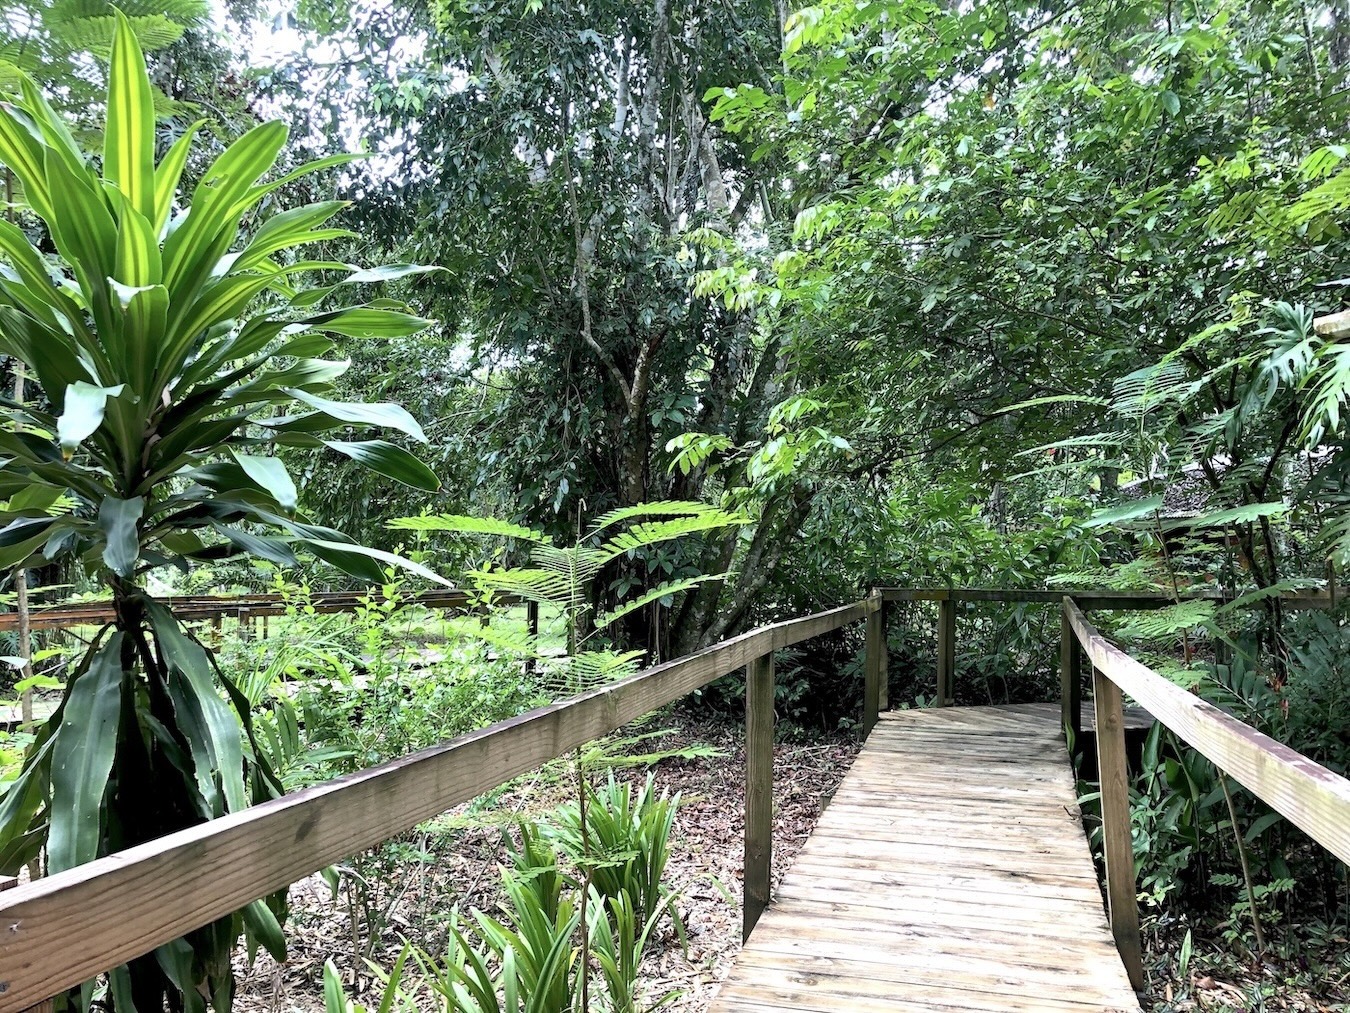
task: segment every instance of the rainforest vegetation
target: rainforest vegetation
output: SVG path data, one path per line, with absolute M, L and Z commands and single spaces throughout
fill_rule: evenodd
M 0 635 L 0 876 L 43 876 L 442 741 L 770 623 L 852 601 L 878 587 L 1090 588 L 1158 592 L 1169 608 L 1099 616 L 1102 628 L 1161 673 L 1342 775 L 1350 768 L 1350 633 L 1337 582 L 1350 550 L 1350 180 L 1350 3 L 1345 0 L 1019 0 L 958 4 L 926 0 L 377 0 L 0 0 L 0 416 L 0 601 L 6 614 L 68 601 L 113 603 L 108 625 Z M 681 797 L 630 770 L 713 758 L 712 734 L 670 738 L 658 726 L 559 763 L 555 804 L 509 826 L 493 910 L 432 911 L 414 932 L 396 917 L 408 867 L 434 864 L 462 827 L 442 824 L 326 872 L 351 924 L 349 964 L 313 968 L 311 997 L 329 1010 L 648 1009 L 680 998 L 644 984 L 643 953 L 687 943 L 680 899 L 665 877 Z M 1346 867 L 1157 726 L 1143 743 L 1132 783 L 1133 839 L 1154 1007 L 1330 1008 L 1350 997 L 1350 888 Z M 283 890 L 60 998 L 117 1012 L 246 1008 L 237 977 L 263 951 L 279 962 L 304 921 Z M 961 611 L 954 696 L 966 704 L 1056 700 L 1059 614 L 1038 605 L 975 604 Z M 780 653 L 775 708 L 780 739 L 806 745 L 852 737 L 863 686 L 862 636 L 844 631 Z M 934 613 L 919 603 L 894 610 L 888 630 L 892 706 L 933 702 Z M 172 596 L 276 592 L 286 605 L 272 625 L 191 623 L 165 603 Z M 740 727 L 745 680 L 731 676 L 686 701 L 677 716 L 701 729 Z M 419 589 L 470 588 L 474 614 L 451 617 L 410 603 Z M 1293 612 L 1284 595 L 1330 591 L 1332 608 Z M 346 614 L 318 608 L 325 590 L 362 596 Z

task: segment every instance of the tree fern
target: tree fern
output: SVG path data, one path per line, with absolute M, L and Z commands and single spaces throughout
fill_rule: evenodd
M 440 532 L 509 539 L 521 544 L 528 557 L 522 565 L 502 565 L 491 562 L 467 571 L 464 576 L 486 608 L 498 596 L 509 595 L 557 608 L 567 633 L 568 653 L 561 658 L 544 653 L 539 635 L 504 635 L 487 627 L 467 632 L 499 649 L 537 660 L 539 677 L 561 693 L 573 693 L 633 673 L 644 652 L 605 649 L 586 645 L 627 616 L 708 581 L 724 579 L 725 574 L 683 576 L 625 598 L 603 614 L 595 614 L 591 606 L 593 585 L 606 566 L 624 557 L 673 540 L 747 523 L 748 517 L 694 502 L 668 501 L 623 508 L 603 514 L 570 546 L 556 546 L 543 532 L 504 520 L 456 515 L 406 517 L 391 522 L 391 528 L 425 533 Z

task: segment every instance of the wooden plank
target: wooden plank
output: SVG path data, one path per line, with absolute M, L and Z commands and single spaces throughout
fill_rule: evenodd
M 712 1013 L 762 1013 L 766 1010 L 872 1011 L 893 1010 L 976 1011 L 1137 1011 L 1139 1007 L 1102 908 L 1101 892 L 1076 805 L 1076 789 L 1059 729 L 1059 707 L 1040 708 L 951 708 L 894 712 L 876 726 L 776 893 L 711 1008 Z
M 1320 336 L 1335 340 L 1350 338 L 1350 309 L 1314 318 L 1314 324 L 1315 332 Z
M 1208 703 L 1161 676 L 1112 645 L 1091 626 L 1076 607 L 1069 611 L 1076 635 L 1098 672 L 1145 707 L 1153 716 L 1343 862 L 1350 863 L 1350 781 Z
M 1134 989 L 1143 992 L 1144 980 L 1132 838 L 1132 821 L 1129 793 L 1128 770 L 1123 721 L 1123 704 L 1120 689 L 1099 672 L 1094 671 L 1094 699 L 1097 718 L 1097 750 L 1108 907 L 1111 930 Z
M 671 702 L 775 650 L 867 617 L 880 606 L 879 599 L 869 599 L 799 619 L 764 627 L 572 699 L 545 707 L 403 758 L 298 792 L 16 888 L 0 898 L 0 975 L 0 1013 L 21 1010 L 231 912 L 252 901 L 382 841 Z
M 771 653 L 751 661 L 747 669 L 746 710 L 746 766 L 742 940 L 748 938 L 770 899 L 772 848 L 774 701 L 774 676 L 773 657 Z

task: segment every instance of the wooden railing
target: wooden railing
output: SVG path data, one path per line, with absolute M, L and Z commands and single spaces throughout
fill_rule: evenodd
M 215 620 L 230 618 L 242 621 L 284 614 L 300 603 L 321 613 L 350 612 L 363 608 L 369 597 L 365 592 L 336 591 L 332 592 L 315 592 L 299 597 L 291 597 L 278 593 L 172 596 L 158 600 L 185 621 Z M 58 629 L 109 623 L 115 618 L 110 600 L 34 607 L 29 612 L 30 629 Z M 462 589 L 428 591 L 400 596 L 399 606 L 418 605 L 435 609 L 463 609 L 472 606 L 472 597 Z M 0 633 L 18 630 L 18 614 L 13 611 L 0 613 Z M 520 600 L 513 598 L 501 601 L 507 604 L 516 603 Z
M 880 709 L 885 667 L 880 595 L 855 603 L 753 631 L 615 683 L 390 762 L 327 782 L 0 893 L 0 1013 L 24 1010 L 351 855 L 382 842 L 741 668 L 748 668 L 744 929 L 747 934 L 769 901 L 772 830 L 773 652 L 866 618 L 868 652 L 864 726 L 870 729 Z
M 1350 864 L 1350 781 L 1199 698 L 1140 663 L 1102 637 L 1083 615 L 1084 596 L 1061 597 L 1064 637 L 1060 656 L 1065 684 L 1076 684 L 1083 654 L 1091 664 L 1108 907 L 1113 934 L 1135 989 L 1144 989 L 1123 716 L 1123 694 L 1129 695 L 1172 732 L 1342 861 Z
M 1162 609 L 1176 604 L 1179 599 L 1155 593 L 1088 590 L 957 588 L 936 589 L 887 587 L 879 589 L 883 604 L 881 622 L 884 629 L 893 603 L 936 602 L 938 607 L 935 706 L 948 706 L 954 704 L 957 610 L 958 603 L 1033 604 L 1059 608 L 1067 594 L 1082 611 L 1121 611 Z M 1073 639 L 1067 618 L 1062 618 L 1060 635 L 1061 715 L 1063 724 L 1072 730 L 1075 738 L 1081 734 L 1082 671 L 1069 647 Z M 1288 610 L 1326 609 L 1345 599 L 1345 589 L 1326 592 L 1286 592 L 1279 596 L 1281 607 Z M 1232 596 L 1216 591 L 1181 592 L 1180 601 L 1212 601 L 1221 604 L 1233 600 Z M 1258 601 L 1248 606 L 1254 608 L 1263 604 Z M 883 689 L 882 706 L 886 703 Z
M 862 620 L 867 620 L 863 729 L 870 731 L 887 705 L 886 617 L 891 602 L 935 601 L 939 604 L 938 703 L 952 702 L 957 601 L 1056 603 L 1062 608 L 1061 683 L 1066 726 L 1077 727 L 1082 651 L 1092 663 L 1111 924 L 1133 982 L 1142 987 L 1121 708 L 1122 689 L 1183 738 L 1343 860 L 1350 860 L 1350 783 L 1169 683 L 1103 640 L 1082 615 L 1084 609 L 1160 608 L 1173 602 L 1157 595 L 1045 591 L 885 589 L 850 605 L 760 628 L 623 680 L 378 766 L 295 793 L 0 893 L 0 1013 L 30 1009 L 55 995 L 336 862 L 375 845 L 738 670 L 746 669 L 746 801 L 743 934 L 748 935 L 769 901 L 772 846 L 774 652 Z M 1285 596 L 1286 608 L 1326 607 L 1335 600 L 1326 594 Z

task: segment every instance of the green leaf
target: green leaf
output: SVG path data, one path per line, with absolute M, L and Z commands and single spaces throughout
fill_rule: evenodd
M 390 403 L 335 402 L 294 388 L 283 388 L 286 394 L 326 415 L 343 422 L 389 428 L 406 434 L 423 443 L 428 442 L 422 428 L 405 409 L 398 405 Z
M 440 482 L 433 471 L 409 452 L 391 443 L 381 440 L 355 442 L 335 441 L 324 441 L 324 445 L 354 460 L 377 473 L 417 489 L 434 492 L 440 488 Z
M 1153 515 L 1163 507 L 1164 499 L 1162 495 L 1155 495 L 1136 501 L 1129 501 L 1096 511 L 1084 523 L 1084 527 L 1095 528 L 1122 524 Z
M 147 607 L 157 646 L 165 664 L 182 679 L 170 682 L 171 695 L 182 716 L 193 718 L 205 732 L 202 754 L 194 750 L 197 778 L 219 776 L 229 812 L 239 812 L 248 805 L 243 782 L 244 764 L 241 739 L 243 733 L 238 719 L 216 689 L 213 665 L 204 648 L 186 635 L 176 618 L 162 605 L 152 602 Z
M 1288 504 L 1281 502 L 1267 502 L 1269 503 L 1250 504 L 1207 513 L 1193 518 L 1189 518 L 1175 526 L 1183 526 L 1188 528 L 1219 527 L 1252 523 L 1262 518 L 1282 515 L 1289 510 Z
M 109 78 L 104 154 L 104 177 L 119 188 L 134 208 L 149 222 L 156 218 L 154 176 L 155 115 L 153 94 L 140 45 L 129 22 L 119 9 L 114 8 L 116 24 Z
M 340 310 L 310 318 L 306 323 L 313 329 L 355 337 L 397 338 L 411 335 L 426 329 L 433 321 L 409 314 L 390 310 L 358 307 Z
M 50 827 L 47 844 L 49 872 L 55 873 L 81 865 L 99 856 L 103 800 L 111 770 L 118 734 L 123 674 L 121 666 L 122 633 L 115 633 L 99 650 L 88 669 L 73 681 L 64 705 L 60 726 L 52 740 Z
M 392 264 L 367 269 L 357 270 L 344 280 L 344 284 L 364 284 L 377 283 L 399 279 L 408 276 L 443 271 L 447 269 L 441 267 L 409 264 Z
M 243 908 L 243 916 L 245 924 L 254 937 L 269 953 L 277 962 L 286 962 L 287 949 L 285 936 L 275 915 L 262 900 L 257 900 Z
M 106 403 L 109 398 L 119 396 L 125 388 L 124 384 L 108 387 L 100 387 L 79 381 L 67 387 L 62 412 L 58 420 L 57 432 L 63 454 L 68 460 L 79 444 L 94 433 L 103 422 Z
M 145 502 L 143 498 L 120 499 L 110 496 L 104 498 L 100 506 L 98 522 L 106 542 L 103 554 L 104 564 L 117 575 L 127 577 L 131 575 L 139 558 L 139 539 L 138 524 L 142 518 Z
M 388 527 L 392 529 L 425 532 L 451 532 L 465 534 L 490 535 L 519 539 L 536 544 L 547 545 L 551 544 L 547 535 L 527 527 L 502 520 L 464 515 L 447 515 L 443 514 L 398 518 L 389 522 Z
M 250 480 L 269 493 L 284 510 L 292 513 L 298 505 L 298 493 L 295 485 L 282 461 L 275 457 L 270 457 L 240 454 L 236 453 L 235 458 Z
M 375 563 L 381 562 L 400 568 L 443 586 L 454 588 L 453 583 L 421 565 L 391 552 L 358 545 L 321 539 L 304 539 L 315 555 L 350 573 L 376 583 L 384 583 L 384 573 Z

